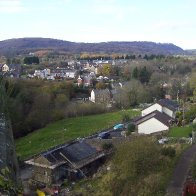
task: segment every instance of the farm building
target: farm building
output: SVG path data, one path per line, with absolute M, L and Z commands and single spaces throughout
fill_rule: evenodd
M 72 180 L 76 180 L 83 177 L 90 175 L 95 172 L 98 167 L 103 161 L 105 156 L 104 152 L 95 148 L 88 144 L 84 141 L 77 141 L 69 144 L 66 144 L 58 148 L 45 152 L 34 158 L 27 161 L 26 160 L 26 164 L 33 165 L 33 172 L 32 179 L 41 183 L 48 184 L 61 183 L 65 179 Z

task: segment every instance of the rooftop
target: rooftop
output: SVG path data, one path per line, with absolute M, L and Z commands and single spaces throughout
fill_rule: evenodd
M 178 110 L 179 105 L 178 104 L 177 102 L 167 99 L 162 99 L 158 101 L 158 104 L 164 107 L 166 107 L 171 110 L 174 111 Z
M 137 125 L 138 125 L 152 118 L 154 118 L 158 120 L 167 126 L 171 125 L 169 123 L 169 122 L 172 118 L 167 115 L 156 110 L 157 111 L 154 111 L 144 116 L 138 117 L 137 116 L 134 120 L 133 118 L 133 122 Z

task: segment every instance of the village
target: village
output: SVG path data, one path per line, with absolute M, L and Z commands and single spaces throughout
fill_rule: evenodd
M 1 31 L 0 36 L 0 196 L 133 196 L 191 196 L 196 195 L 196 41 L 195 37 L 196 31 L 195 13 L 196 1 L 192 0 L 171 1 L 85 0 L 81 1 L 65 0 L 30 1 L 26 0 L 0 0 Z
M 34 194 L 38 191 L 53 195 L 58 194 L 71 194 L 74 185 L 85 179 L 90 179 L 96 177 L 102 170 L 110 172 L 110 166 L 108 166 L 108 162 L 122 144 L 135 141 L 146 136 L 154 139 L 157 145 L 165 146 L 166 145 L 176 145 L 179 143 L 190 145 L 195 143 L 195 134 L 191 132 L 191 127 L 195 122 L 194 108 L 192 114 L 188 114 L 194 104 L 194 100 L 190 100 L 187 93 L 189 89 L 187 86 L 191 77 L 188 70 L 180 79 L 174 75 L 167 80 L 165 72 L 175 71 L 178 74 L 180 67 L 171 65 L 169 68 L 165 65 L 160 66 L 154 65 L 146 66 L 149 62 L 143 59 L 117 59 L 115 60 L 75 60 L 67 61 L 65 66 L 60 66 L 54 65 L 40 69 L 35 69 L 36 65 L 4 64 L 0 65 L 1 73 L 4 77 L 14 82 L 22 81 L 30 86 L 29 90 L 34 89 L 31 85 L 35 85 L 40 84 L 40 88 L 45 85 L 50 88 L 53 84 L 56 89 L 57 96 L 59 92 L 62 97 L 61 102 L 67 104 L 56 108 L 67 111 L 67 105 L 72 106 L 68 114 L 72 117 L 85 116 L 85 109 L 82 109 L 81 113 L 76 113 L 78 107 L 86 104 L 92 108 L 87 114 L 96 114 L 98 110 L 93 113 L 94 107 L 102 108 L 101 112 L 107 113 L 121 111 L 122 113 L 122 119 L 113 124 L 109 124 L 107 128 L 91 130 L 89 135 L 85 136 L 79 133 L 72 139 L 55 143 L 55 139 L 51 140 L 51 144 L 41 150 L 31 153 L 20 160 L 20 172 L 19 176 L 24 189 L 25 194 Z M 176 127 L 188 129 L 188 134 L 177 139 L 171 133 Z M 61 91 L 61 84 L 69 84 L 71 94 L 67 97 L 63 95 L 69 93 L 65 90 Z M 127 109 L 136 112 L 132 117 L 126 114 Z M 33 141 L 29 140 L 27 145 L 33 145 Z M 22 140 L 26 133 L 20 136 Z M 64 113 L 59 119 L 64 118 Z M 39 98 L 39 90 L 36 92 Z M 42 107 L 45 101 L 41 102 Z M 36 120 L 32 122 L 36 125 Z M 33 128 L 30 132 L 34 133 Z M 170 61 L 176 61 L 175 58 Z M 22 148 L 19 153 L 23 152 Z

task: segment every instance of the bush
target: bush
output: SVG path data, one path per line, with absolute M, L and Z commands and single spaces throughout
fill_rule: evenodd
M 91 103 L 70 103 L 67 107 L 65 113 L 65 117 L 72 117 L 81 116 L 97 114 L 105 113 L 107 109 L 106 109 L 104 105 Z
M 104 143 L 102 146 L 103 150 L 108 150 L 113 148 L 114 147 L 112 143 Z
M 176 154 L 176 150 L 174 148 L 170 147 L 165 147 L 161 149 L 161 153 L 162 155 L 171 157 L 171 158 L 175 156 Z
M 158 158 L 160 151 L 159 152 L 160 147 L 150 138 L 145 137 L 141 137 L 137 139 L 130 142 L 126 142 L 118 146 L 118 148 L 112 160 L 111 170 L 105 177 L 101 182 L 100 187 L 101 187 L 102 195 L 107 191 L 107 195 L 139 195 L 139 190 L 143 189 L 143 185 L 141 181 L 150 174 L 149 173 L 156 171 L 159 166 L 161 162 Z
M 192 130 L 195 131 L 196 131 L 196 123 L 193 123 L 192 126 Z
M 129 123 L 131 124 L 128 124 L 128 130 L 129 132 L 133 132 L 135 129 L 135 125 L 133 123 Z
M 130 117 L 128 113 L 124 113 L 123 111 L 122 116 L 122 122 L 128 122 L 130 119 Z

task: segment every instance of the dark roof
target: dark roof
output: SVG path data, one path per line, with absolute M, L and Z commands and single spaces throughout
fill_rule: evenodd
M 171 100 L 167 99 L 162 99 L 158 101 L 158 105 L 159 104 L 164 107 L 166 107 L 171 110 L 173 111 L 177 111 L 179 106 L 177 103 Z
M 134 120 L 133 118 L 133 122 L 137 125 L 138 125 L 152 118 L 154 118 L 161 122 L 167 126 L 170 126 L 169 121 L 170 121 L 173 119 L 167 115 L 156 110 L 157 111 L 154 111 L 144 116 L 138 117 L 137 116 Z
M 108 89 L 95 89 L 93 90 L 96 96 L 97 95 L 106 95 L 106 94 L 110 95 L 110 90 Z
M 98 152 L 95 148 L 88 144 L 83 141 L 81 142 L 74 142 L 70 144 L 65 145 L 61 147 L 47 152 L 42 154 L 47 160 L 53 164 L 55 164 L 58 162 L 65 161 L 65 157 L 70 161 L 74 163 L 76 163 L 88 158 L 94 155 Z

